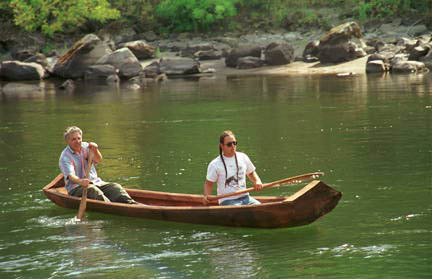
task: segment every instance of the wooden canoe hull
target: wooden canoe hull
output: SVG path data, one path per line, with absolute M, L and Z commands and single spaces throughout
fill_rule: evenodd
M 275 228 L 301 226 L 309 224 L 331 211 L 338 204 L 342 194 L 321 181 L 314 180 L 293 195 L 286 197 L 254 197 L 260 201 L 262 205 L 238 206 L 220 206 L 214 203 L 204 207 L 201 202 L 202 195 L 195 195 L 130 189 L 126 189 L 132 198 L 147 205 L 131 205 L 120 203 L 107 203 L 102 201 L 87 199 L 87 210 L 126 216 L 167 221 L 212 225 L 243 227 L 268 228 Z M 56 204 L 62 207 L 75 209 L 79 208 L 80 198 L 67 195 L 64 185 L 63 175 L 59 174 L 53 181 L 43 188 L 45 195 Z

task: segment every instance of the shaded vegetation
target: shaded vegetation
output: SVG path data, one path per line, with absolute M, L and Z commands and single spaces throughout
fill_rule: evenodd
M 248 28 L 259 28 L 263 27 L 293 29 L 303 26 L 318 26 L 326 28 L 332 24 L 328 19 L 336 14 L 363 22 L 374 20 L 384 21 L 396 17 L 412 17 L 416 20 L 423 19 L 423 23 L 431 25 L 432 11 L 432 0 L 417 1 L 413 0 L 330 0 L 326 1 L 318 0 L 78 0 L 74 1 L 62 0 L 3 0 L 0 4 L 0 22 L 12 22 L 23 30 L 40 32 L 50 37 L 57 32 L 75 32 L 87 25 L 100 26 L 108 21 L 119 20 L 131 26 L 140 32 L 150 30 L 161 33 L 178 32 L 198 32 L 227 31 Z

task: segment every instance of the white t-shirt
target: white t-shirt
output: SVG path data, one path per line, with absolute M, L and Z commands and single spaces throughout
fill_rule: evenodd
M 224 166 L 220 156 L 211 161 L 208 167 L 206 179 L 211 182 L 217 182 L 217 194 L 220 195 L 235 192 L 246 189 L 246 175 L 251 173 L 255 171 L 255 167 L 247 155 L 241 152 L 236 152 L 238 163 L 238 178 L 237 175 L 237 169 L 236 165 L 235 156 L 229 157 L 223 156 L 227 169 L 228 179 L 226 178 L 226 174 Z M 219 200 L 219 203 L 223 202 L 224 200 L 235 199 L 249 194 L 248 193 L 229 197 L 225 198 Z

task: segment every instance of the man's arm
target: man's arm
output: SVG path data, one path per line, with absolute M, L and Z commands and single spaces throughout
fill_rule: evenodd
M 89 179 L 85 178 L 81 179 L 78 177 L 72 174 L 70 174 L 69 176 L 68 174 L 68 179 L 70 179 L 73 183 L 78 184 L 84 187 L 87 187 L 89 185 L 90 181 Z
M 212 192 L 214 182 L 212 182 L 206 179 L 205 184 L 204 182 L 203 193 L 204 193 L 203 198 L 203 204 L 206 205 L 210 202 L 207 198 Z
M 101 152 L 99 151 L 98 146 L 97 144 L 93 142 L 89 142 L 89 149 L 91 148 L 93 150 L 94 154 L 93 162 L 96 163 L 97 163 L 101 162 L 103 157 L 102 156 Z
M 261 190 L 263 187 L 262 182 L 260 178 L 256 172 L 255 170 L 247 175 L 249 179 L 253 182 L 255 190 Z

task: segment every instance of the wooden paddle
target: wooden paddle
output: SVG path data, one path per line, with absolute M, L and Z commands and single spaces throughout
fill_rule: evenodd
M 308 180 L 317 178 L 325 174 L 322 172 L 315 172 L 313 173 L 309 173 L 291 177 L 268 183 L 263 184 L 263 188 L 260 190 L 278 186 L 280 186 L 290 184 L 294 184 L 302 182 Z M 234 196 L 250 192 L 257 191 L 254 187 L 251 187 L 246 189 L 235 192 L 220 195 L 214 196 L 208 196 L 207 200 L 217 200 L 223 198 Z
M 84 216 L 86 208 L 87 199 L 87 195 L 88 185 L 87 187 L 83 187 L 82 197 L 81 200 L 77 216 L 77 219 L 81 220 Z M 89 174 L 92 166 L 94 155 L 93 151 L 90 149 L 89 148 L 88 160 L 88 164 L 85 175 L 86 178 L 89 178 Z

